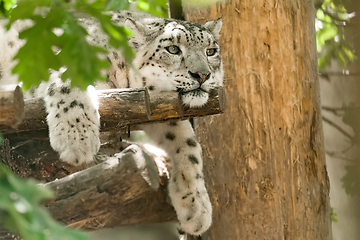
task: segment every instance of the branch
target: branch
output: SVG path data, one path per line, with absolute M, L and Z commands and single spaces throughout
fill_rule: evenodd
M 46 204 L 47 207 L 54 218 L 59 220 L 68 226 L 92 230 L 103 228 L 111 228 L 117 226 L 144 223 L 156 223 L 173 221 L 177 221 L 176 215 L 171 205 L 167 201 L 167 195 L 164 187 L 159 187 L 159 174 L 158 169 L 154 163 L 153 159 L 138 146 L 132 145 L 122 152 L 102 163 L 77 173 L 73 174 L 61 179 L 45 184 L 55 191 L 55 198 Z
M 344 24 L 345 26 L 349 21 L 346 19 L 342 19 L 333 12 L 328 9 L 321 8 L 321 10 L 322 10 L 324 14 L 328 15 L 333 21 L 337 21 Z
M 225 106 L 225 96 L 223 88 L 217 88 L 210 92 L 209 102 L 203 108 L 188 108 L 183 106 L 180 98 L 178 92 L 162 92 L 149 95 L 147 88 L 141 88 L 139 89 L 115 89 L 102 91 L 98 91 L 99 101 L 99 110 L 101 118 L 101 131 L 118 130 L 126 129 L 130 125 L 135 125 L 141 123 L 156 122 L 174 119 L 185 119 L 191 117 L 216 114 L 224 112 Z M 44 104 L 41 99 L 26 100 L 24 110 L 25 118 L 21 124 L 15 129 L 0 123 L 0 128 L 3 134 L 8 134 L 18 132 L 31 131 L 47 129 L 46 118 L 46 114 Z
M 327 118 L 323 116 L 322 117 L 323 121 L 329 124 L 340 132 L 352 142 L 354 142 L 355 141 L 353 136 L 351 135 L 333 122 Z
M 321 109 L 327 111 L 328 111 L 332 113 L 337 116 L 343 116 L 344 114 L 345 109 L 341 107 L 337 108 L 335 107 L 321 106 Z

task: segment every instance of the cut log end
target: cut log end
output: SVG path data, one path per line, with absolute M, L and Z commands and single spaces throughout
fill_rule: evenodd
M 15 85 L 4 85 L 0 87 L 0 124 L 5 126 L 14 128 L 20 124 L 24 116 L 24 104 L 23 95 L 19 86 Z

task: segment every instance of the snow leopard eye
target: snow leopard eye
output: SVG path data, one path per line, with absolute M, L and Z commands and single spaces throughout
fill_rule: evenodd
M 211 56 L 215 55 L 215 54 L 217 50 L 216 48 L 209 48 L 211 49 L 206 49 L 206 52 L 207 56 Z
M 174 54 L 180 54 L 181 52 L 180 48 L 178 46 L 172 45 L 167 47 L 166 48 L 166 49 L 169 53 Z

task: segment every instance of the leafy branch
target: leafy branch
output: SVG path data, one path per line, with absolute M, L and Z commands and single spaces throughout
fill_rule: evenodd
M 353 17 L 353 14 L 349 14 L 341 1 L 325 0 L 320 4 L 315 5 L 317 9 L 316 16 L 316 36 L 317 48 L 319 55 L 318 61 L 319 69 L 322 71 L 325 67 L 330 65 L 332 59 L 336 59 L 339 66 L 346 66 L 350 63 L 354 61 L 356 57 L 352 46 L 345 38 L 344 28 L 350 24 L 351 17 Z

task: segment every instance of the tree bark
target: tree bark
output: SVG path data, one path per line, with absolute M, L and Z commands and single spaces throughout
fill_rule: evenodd
M 197 122 L 197 133 L 203 148 L 205 177 L 214 209 L 212 229 L 202 239 L 332 239 L 329 199 L 329 182 L 325 165 L 317 70 L 314 21 L 314 9 L 310 0 L 295 0 L 273 1 L 259 0 L 249 1 L 231 0 L 206 10 L 185 10 L 186 19 L 202 23 L 210 19 L 223 18 L 223 25 L 220 41 L 225 69 L 225 89 L 228 100 L 228 104 L 225 114 L 200 118 Z
M 143 223 L 158 223 L 172 221 L 176 221 L 176 215 L 172 206 L 167 199 L 167 194 L 164 187 L 159 188 L 159 171 L 153 160 L 153 158 L 136 145 L 131 145 L 122 152 L 102 163 L 85 170 L 58 180 L 44 184 L 55 192 L 55 198 L 46 204 L 48 209 L 54 218 L 62 222 L 68 226 L 91 230 Z M 162 178 L 167 181 L 166 177 Z

